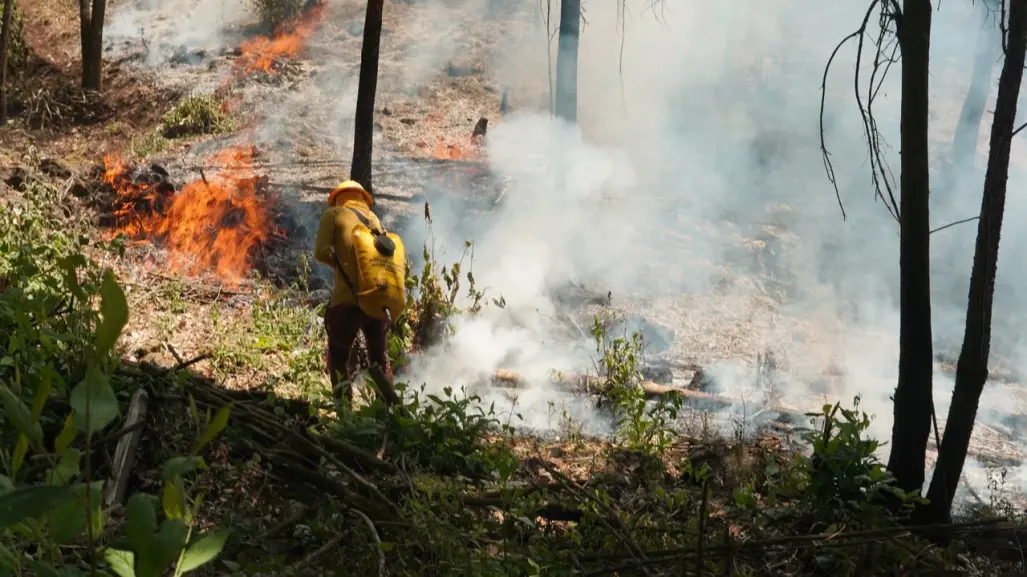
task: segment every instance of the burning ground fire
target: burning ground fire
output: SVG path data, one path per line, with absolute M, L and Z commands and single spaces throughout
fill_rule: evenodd
M 121 159 L 111 156 L 105 157 L 103 179 L 115 193 L 112 235 L 123 234 L 136 241 L 158 243 L 169 251 L 168 267 L 171 271 L 193 275 L 210 271 L 223 281 L 234 283 L 245 277 L 251 268 L 254 252 L 263 244 L 284 234 L 274 222 L 274 199 L 265 194 L 267 178 L 253 175 L 252 162 L 257 153 L 254 147 L 233 147 L 220 152 L 208 161 L 213 165 L 221 167 L 218 172 L 187 184 L 176 192 L 170 186 L 160 186 L 134 178 L 131 170 Z
M 235 75 L 239 77 L 258 72 L 274 74 L 276 64 L 287 58 L 294 58 L 301 53 L 310 37 L 316 32 L 324 16 L 324 2 L 315 2 L 298 17 L 275 32 L 271 38 L 261 36 L 243 42 L 240 47 L 241 56 L 235 62 Z
M 442 160 L 483 160 L 484 154 L 484 142 L 482 137 L 476 135 L 472 135 L 469 143 L 463 146 L 459 144 L 451 142 L 440 136 L 437 140 L 432 155 L 434 158 Z M 427 144 L 418 143 L 419 148 L 428 148 Z
M 463 146 L 442 136 L 438 136 L 432 154 L 434 158 L 442 160 L 470 160 L 474 161 L 485 160 L 486 153 L 485 148 L 485 140 L 488 124 L 488 119 L 482 116 L 475 126 L 470 136 L 468 144 Z M 440 122 L 440 115 L 434 112 L 428 114 L 425 118 L 429 123 Z M 423 140 L 419 140 L 416 145 L 420 148 L 428 148 L 429 144 Z

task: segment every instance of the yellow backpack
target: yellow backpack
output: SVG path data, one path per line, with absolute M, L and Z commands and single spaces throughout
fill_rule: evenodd
M 368 218 L 360 211 L 352 207 L 346 207 L 356 215 L 361 223 L 354 228 L 352 242 L 357 272 L 356 283 L 350 278 L 336 258 L 336 264 L 360 307 L 370 317 L 393 323 L 406 308 L 405 270 L 406 263 L 404 246 L 400 237 L 393 233 L 373 228 Z

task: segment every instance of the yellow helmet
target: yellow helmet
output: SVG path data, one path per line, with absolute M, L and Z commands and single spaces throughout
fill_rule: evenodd
M 361 193 L 369 207 L 374 205 L 374 201 L 372 195 L 359 183 L 354 180 L 346 180 L 339 183 L 329 194 L 329 204 L 333 204 L 338 195 L 347 191 L 355 191 Z

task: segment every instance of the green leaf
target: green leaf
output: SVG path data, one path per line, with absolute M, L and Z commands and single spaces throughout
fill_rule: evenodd
M 54 543 L 58 545 L 68 545 L 81 533 L 86 529 L 88 521 L 85 504 L 75 500 L 69 500 L 54 510 L 51 515 L 50 535 Z
M 48 472 L 47 479 L 47 483 L 51 485 L 60 485 L 67 484 L 76 476 L 80 473 L 80 464 L 82 453 L 76 449 L 67 449 L 61 453 L 59 461 L 55 467 Z
M 77 435 L 78 431 L 75 426 L 72 414 L 68 414 L 63 428 L 55 440 L 54 444 L 55 452 L 62 453 L 71 445 Z
M 9 575 L 13 575 L 18 567 L 18 558 L 7 548 L 0 542 L 0 569 L 5 569 L 5 571 L 0 574 Z
M 27 563 L 29 570 L 30 568 L 37 577 L 61 577 L 59 573 L 52 567 L 36 560 L 29 560 Z
M 12 456 L 12 474 L 16 474 L 20 470 L 29 447 L 29 439 L 23 434 L 19 434 Z
M 135 577 L 159 577 L 170 565 L 181 546 L 176 551 L 169 553 L 174 547 L 174 541 L 177 535 L 177 527 L 181 526 L 181 538 L 184 543 L 186 529 L 181 520 L 170 520 L 165 523 L 160 533 L 156 533 L 157 523 L 155 498 L 145 494 L 136 494 L 131 497 L 127 505 L 126 514 L 126 531 L 134 553 L 134 569 Z
M 208 427 L 201 436 L 193 448 L 192 452 L 196 453 L 205 446 L 219 433 L 227 426 L 231 410 L 231 405 L 226 405 L 219 409 Z
M 137 493 L 130 498 L 126 507 L 126 533 L 133 548 L 137 551 L 146 549 L 152 539 L 157 527 L 156 513 L 153 496 L 141 493 Z
M 195 569 L 215 559 L 223 549 L 229 535 L 229 531 L 221 531 L 208 534 L 190 544 L 183 555 L 179 568 L 184 573 Z
M 185 515 L 185 499 L 183 489 L 175 479 L 165 481 L 162 493 L 162 504 L 165 515 L 168 519 L 182 519 Z
M 120 577 L 136 577 L 134 569 L 134 554 L 130 551 L 107 548 L 104 552 L 104 558 L 112 570 Z
M 0 495 L 0 528 L 5 528 L 30 518 L 39 518 L 70 499 L 75 495 L 68 486 L 59 486 L 39 485 L 15 489 Z
M 89 300 L 78 281 L 77 270 L 77 262 L 72 258 L 66 257 L 59 260 L 58 264 L 62 271 L 65 282 L 75 298 L 84 302 Z
M 88 369 L 85 379 L 72 390 L 70 397 L 70 401 L 76 426 L 80 430 L 88 434 L 101 430 L 118 417 L 120 413 L 116 396 L 111 388 L 107 377 L 94 365 Z
M 33 422 L 31 412 L 24 402 L 10 390 L 7 386 L 0 384 L 0 403 L 3 407 L 5 416 L 14 426 L 19 432 L 35 443 L 42 443 L 42 430 L 38 423 Z
M 195 470 L 206 470 L 207 466 L 203 458 L 198 456 L 184 456 L 182 457 L 174 457 L 166 461 L 163 468 L 162 474 L 165 481 L 172 480 L 178 477 L 182 477 L 186 474 Z
M 164 522 L 159 533 L 153 536 L 145 555 L 137 551 L 135 568 L 137 577 L 160 577 L 169 566 L 176 560 L 186 543 L 188 530 L 184 522 L 179 519 L 171 519 Z
M 95 352 L 99 358 L 103 358 L 111 351 L 120 335 L 122 330 L 127 323 L 129 314 L 127 300 L 123 291 L 117 282 L 112 272 L 108 270 L 104 274 L 99 292 L 102 300 L 100 308 L 102 319 L 96 330 L 96 339 Z
M 44 370 L 38 384 L 33 400 L 31 411 L 32 422 L 37 423 L 47 400 L 52 389 L 51 370 Z
M 97 481 L 88 486 L 84 483 L 75 486 L 74 490 L 77 498 L 68 501 L 58 507 L 51 512 L 50 535 L 54 542 L 59 545 L 65 545 L 69 544 L 86 529 L 89 520 L 88 507 L 91 506 L 95 532 L 98 533 L 102 531 L 102 517 L 101 500 L 103 481 Z M 87 490 L 91 486 L 91 495 L 87 497 Z

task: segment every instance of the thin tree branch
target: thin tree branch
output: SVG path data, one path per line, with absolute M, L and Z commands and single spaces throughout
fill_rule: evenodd
M 828 178 L 834 189 L 836 197 L 843 219 L 847 217 L 829 152 L 826 145 L 824 127 L 824 118 L 826 107 L 826 88 L 827 78 L 833 62 L 839 51 L 846 43 L 855 38 L 860 38 L 865 32 L 873 10 L 878 4 L 879 0 L 872 0 L 869 7 L 859 28 L 841 40 L 832 51 L 824 70 L 821 86 L 822 93 L 819 118 L 820 138 L 823 162 Z

